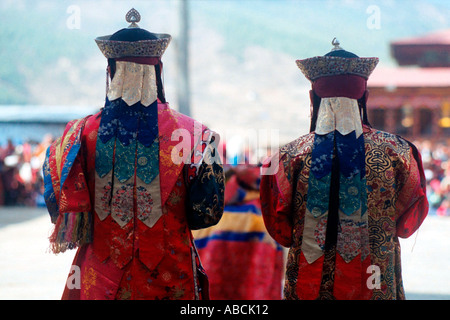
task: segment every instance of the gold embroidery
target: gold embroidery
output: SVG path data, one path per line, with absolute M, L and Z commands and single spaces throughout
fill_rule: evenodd
M 92 267 L 91 267 L 87 269 L 85 267 L 83 274 L 82 282 L 83 292 L 86 298 L 88 299 L 90 298 L 90 294 L 89 294 L 91 287 L 96 285 L 97 275 L 95 271 Z

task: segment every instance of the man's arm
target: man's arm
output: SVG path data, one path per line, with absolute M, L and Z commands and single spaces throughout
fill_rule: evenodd
M 292 235 L 293 229 L 291 213 L 292 186 L 286 176 L 283 163 L 284 159 L 280 157 L 280 162 L 279 167 L 276 173 L 269 175 L 263 175 L 261 181 L 260 189 L 261 207 L 264 222 L 269 233 L 277 242 L 286 247 L 290 247 L 292 243 Z M 262 167 L 266 167 L 270 165 L 269 162 Z M 287 157 L 286 153 L 283 157 Z

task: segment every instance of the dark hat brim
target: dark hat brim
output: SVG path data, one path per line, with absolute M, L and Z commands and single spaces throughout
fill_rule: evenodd
M 168 46 L 172 38 L 169 34 L 155 34 L 157 39 L 133 41 L 124 41 L 110 40 L 111 35 L 98 37 L 95 40 L 100 50 L 106 58 L 140 57 L 156 57 L 160 58 L 164 53 Z
M 321 77 L 348 74 L 360 76 L 367 80 L 375 68 L 379 61 L 379 59 L 375 57 L 367 57 L 349 58 L 333 56 L 318 56 L 301 60 L 296 60 L 296 64 L 308 80 L 313 81 Z

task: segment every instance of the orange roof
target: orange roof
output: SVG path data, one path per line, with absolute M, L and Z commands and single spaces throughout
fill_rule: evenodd
M 429 68 L 407 67 L 399 67 L 389 68 L 380 66 L 374 70 L 368 81 L 368 87 L 393 87 L 391 88 L 400 87 L 450 87 L 450 68 Z

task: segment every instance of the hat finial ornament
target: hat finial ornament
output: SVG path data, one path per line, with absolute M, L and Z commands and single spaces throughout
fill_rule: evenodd
M 139 28 L 139 27 L 136 22 L 140 22 L 141 17 L 138 11 L 133 8 L 127 12 L 127 13 L 125 17 L 127 22 L 132 23 L 127 27 L 130 28 Z
M 332 41 L 332 45 L 334 46 L 331 51 L 342 50 L 344 49 L 341 46 L 340 48 L 340 43 L 338 39 L 335 36 Z

